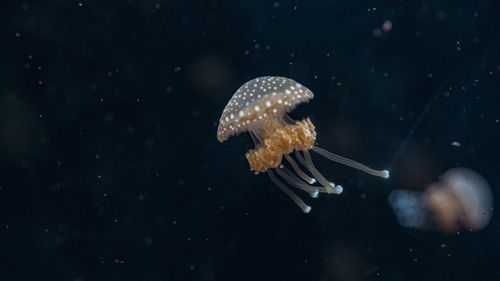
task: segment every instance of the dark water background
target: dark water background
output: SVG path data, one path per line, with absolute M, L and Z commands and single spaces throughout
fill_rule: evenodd
M 500 63 L 499 2 L 491 1 L 161 1 L 50 0 L 46 1 L 6 1 L 1 4 L 0 85 L 0 280 L 367 280 L 500 280 L 500 227 L 496 215 L 484 231 L 449 234 L 401 228 L 386 201 L 390 191 L 397 188 L 421 190 L 450 167 L 465 166 L 480 172 L 491 184 L 495 199 L 500 195 Z M 390 168 L 393 176 L 388 180 L 374 178 L 314 156 L 317 166 L 328 178 L 345 186 L 342 196 L 322 196 L 315 200 L 301 194 L 314 209 L 306 216 L 264 175 L 254 176 L 243 155 L 253 144 L 246 133 L 221 144 L 215 139 L 219 115 L 234 91 L 247 80 L 264 75 L 288 76 L 314 91 L 315 99 L 292 112 L 294 118 L 309 116 L 316 126 L 319 146 L 378 168 Z M 388 32 L 380 31 L 381 25 L 389 20 L 393 26 Z

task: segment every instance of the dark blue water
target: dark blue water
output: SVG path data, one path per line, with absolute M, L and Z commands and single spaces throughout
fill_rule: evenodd
M 500 176 L 500 36 L 498 32 L 500 6 L 494 1 L 229 1 L 50 0 L 44 1 L 6 1 L 1 7 L 0 82 L 0 280 L 147 280 L 500 280 L 500 225 L 494 213 L 488 227 L 478 232 L 461 231 L 449 234 L 427 229 L 408 229 L 400 225 L 386 199 L 393 189 L 422 190 L 447 169 L 458 166 L 470 167 L 485 177 L 492 187 L 494 199 L 499 198 Z M 316 200 L 296 191 L 313 209 L 306 215 L 264 175 L 253 175 L 244 156 L 254 145 L 247 133 L 220 143 L 216 140 L 217 123 L 225 105 L 240 85 L 253 78 L 267 75 L 288 76 L 312 90 L 316 97 L 289 114 L 298 120 L 309 116 L 316 127 L 318 146 L 377 168 L 391 169 L 391 179 L 375 178 L 313 155 L 316 166 L 325 176 L 344 187 L 342 195 L 322 195 Z

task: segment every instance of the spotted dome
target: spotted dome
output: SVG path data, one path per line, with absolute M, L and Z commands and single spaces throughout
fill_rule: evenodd
M 272 76 L 266 76 L 253 79 L 241 86 L 233 95 L 224 109 L 220 119 L 217 134 L 217 138 L 221 143 L 231 136 L 259 127 L 270 118 L 274 118 L 279 117 L 292 110 L 300 103 L 308 101 L 314 97 L 313 93 L 303 85 L 289 78 Z

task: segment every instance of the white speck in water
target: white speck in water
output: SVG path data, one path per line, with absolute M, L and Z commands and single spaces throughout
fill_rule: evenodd
M 390 20 L 386 20 L 382 25 L 382 27 L 381 27 L 384 32 L 389 32 L 392 28 L 392 22 Z

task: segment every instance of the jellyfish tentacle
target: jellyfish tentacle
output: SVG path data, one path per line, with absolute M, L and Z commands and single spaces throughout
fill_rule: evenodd
M 325 189 L 321 187 L 320 188 L 306 184 L 300 179 L 294 175 L 291 171 L 284 167 L 280 168 L 276 168 L 275 171 L 282 178 L 288 183 L 293 186 L 302 190 L 309 193 L 312 198 L 317 198 L 318 194 L 321 190 L 319 189 Z
M 326 188 L 327 192 L 327 193 L 340 194 L 343 190 L 341 186 L 337 186 L 332 182 L 328 181 L 315 167 L 313 163 L 310 155 L 308 151 L 306 150 L 304 151 L 303 152 L 304 156 L 307 167 L 309 170 L 318 181 L 318 182 Z
M 334 187 L 335 185 L 334 183 L 327 180 L 316 168 L 312 161 L 312 159 L 308 151 L 303 151 L 305 164 L 308 169 L 318 181 L 321 184 L 325 187 Z
M 256 147 L 260 145 L 261 143 L 261 142 L 258 138 L 253 132 L 249 131 L 249 135 L 250 135 L 252 140 L 254 143 L 254 144 Z
M 328 159 L 342 164 L 362 171 L 371 175 L 380 177 L 385 178 L 389 178 L 390 175 L 388 170 L 376 170 L 369 167 L 365 165 L 355 161 L 333 153 L 321 148 L 314 146 L 313 145 L 312 150 L 317 153 Z
M 293 159 L 290 155 L 286 154 L 284 156 L 285 158 L 290 164 L 296 173 L 306 182 L 310 184 L 314 184 L 316 181 L 317 180 L 312 177 L 308 176 L 305 172 L 302 171 L 298 165 Z
M 303 200 L 298 197 L 298 196 L 279 180 L 269 168 L 267 171 L 268 175 L 273 183 L 286 194 L 301 208 L 304 213 L 308 213 L 311 211 L 311 207 L 305 204 Z
M 308 168 L 308 166 L 304 158 L 297 149 L 296 151 L 295 149 L 294 153 L 299 163 L 303 166 L 307 168 Z

